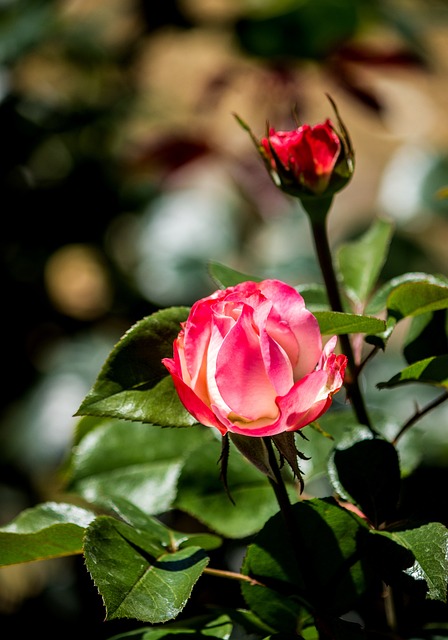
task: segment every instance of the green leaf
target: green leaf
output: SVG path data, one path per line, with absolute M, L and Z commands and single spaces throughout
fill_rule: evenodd
M 423 282 L 410 282 L 404 283 L 392 290 L 387 299 L 387 306 L 388 314 L 392 316 L 398 321 L 406 317 L 414 316 L 436 310 L 448 308 L 448 285 L 443 286 L 422 281 Z
M 263 622 L 259 617 L 255 615 L 253 611 L 246 609 L 228 607 L 224 606 L 220 606 L 216 611 L 227 615 L 235 625 L 237 625 L 246 631 L 249 637 L 255 636 L 258 637 L 264 637 L 275 631 Z
M 448 355 L 430 357 L 414 363 L 401 371 L 385 382 L 381 382 L 376 385 L 379 389 L 390 388 L 409 383 L 423 383 L 448 388 Z
M 24 510 L 11 522 L 0 529 L 0 566 L 73 555 L 82 553 L 84 531 L 96 516 L 93 512 L 70 504 L 51 502 L 47 502 L 32 508 Z
M 387 282 L 379 288 L 377 292 L 373 295 L 365 310 L 366 313 L 374 315 L 379 313 L 385 309 L 387 304 L 387 299 L 391 292 L 399 286 L 406 283 L 423 283 L 434 284 L 443 286 L 448 284 L 448 280 L 445 276 L 439 275 L 438 276 L 422 272 L 409 272 L 396 277 Z
M 371 335 L 366 336 L 366 342 L 384 349 L 397 323 L 405 317 L 413 317 L 448 308 L 448 280 L 441 277 L 434 277 L 427 274 L 415 273 L 409 273 L 401 277 L 393 279 L 380 290 L 367 309 L 370 313 L 375 313 L 386 307 L 388 315 L 386 322 L 387 329 L 383 334 Z
M 72 442 L 73 446 L 77 446 L 82 439 L 90 432 L 104 424 L 108 419 L 95 416 L 82 416 L 78 421 L 75 426 Z
M 161 546 L 156 554 L 156 545 L 146 532 L 135 529 L 126 524 L 108 516 L 99 516 L 89 527 L 86 532 L 84 550 L 86 565 L 104 601 L 108 620 L 119 618 L 134 618 L 145 622 L 160 623 L 175 618 L 185 606 L 195 584 L 209 561 L 204 551 L 198 547 L 189 547 L 172 552 Z
M 378 535 L 385 535 L 412 552 L 415 559 L 413 566 L 405 571 L 410 576 L 416 580 L 424 580 L 427 585 L 427 599 L 438 600 L 447 603 L 448 569 L 448 530 L 442 523 L 432 522 L 417 528 L 396 532 L 374 532 Z
M 208 265 L 209 274 L 217 286 L 223 289 L 232 286 L 234 286 L 240 283 L 249 281 L 260 282 L 262 278 L 244 274 L 222 264 L 211 260 Z
M 320 284 L 314 283 L 309 284 L 305 282 L 304 284 L 296 285 L 295 289 L 301 294 L 304 299 L 306 307 L 312 312 L 321 311 L 328 311 L 330 307 L 325 286 Z
M 166 623 L 162 626 L 156 626 L 138 629 L 112 637 L 110 640 L 124 640 L 128 639 L 139 640 L 160 640 L 166 637 L 170 638 L 174 635 L 203 637 L 218 638 L 222 640 L 228 640 L 231 634 L 233 625 L 228 615 L 217 615 L 211 614 L 183 620 L 182 622 Z
M 358 505 L 361 510 L 377 528 L 382 523 L 391 519 L 395 516 L 400 493 L 400 471 L 398 455 L 394 446 L 386 440 L 372 437 L 369 431 L 362 429 L 357 429 L 339 442 L 329 460 L 329 476 L 334 487 L 341 497 Z
M 155 553 L 163 549 L 177 550 L 191 546 L 201 547 L 206 550 L 210 550 L 218 548 L 222 542 L 221 538 L 213 534 L 205 533 L 184 533 L 169 528 L 158 520 L 144 512 L 126 498 L 115 495 L 109 497 L 105 504 L 108 511 L 120 520 L 126 523 L 136 529 L 143 530 L 145 533 L 147 544 L 151 541 L 155 546 Z
M 448 310 L 439 310 L 416 316 L 411 319 L 410 326 L 403 347 L 403 354 L 408 365 L 431 356 L 441 356 L 448 353 Z
M 76 415 L 87 415 L 109 417 L 177 427 L 190 426 L 196 422 L 181 404 L 171 378 L 161 361 L 165 357 L 173 357 L 173 342 L 181 328 L 180 323 L 186 320 L 189 310 L 185 307 L 174 307 L 159 311 L 141 320 L 128 330 L 111 352 L 91 390 L 82 403 Z
M 341 275 L 348 294 L 356 303 L 365 303 L 369 296 L 378 278 L 387 256 L 388 251 L 393 232 L 393 224 L 389 221 L 382 219 L 377 219 L 367 231 L 358 240 L 342 245 L 337 252 L 337 258 Z
M 384 321 L 374 317 L 362 315 L 338 312 L 326 311 L 316 311 L 314 314 L 319 324 L 320 331 L 324 335 L 336 335 L 352 333 L 369 333 L 373 334 L 382 332 L 386 329 L 386 325 Z
M 183 465 L 191 450 L 200 444 L 212 440 L 212 435 L 209 428 L 198 425 L 194 428 L 172 429 L 138 423 L 110 420 L 103 420 L 104 424 L 96 428 L 86 435 L 74 450 L 70 462 L 70 490 L 77 492 L 93 504 L 103 505 L 110 495 L 123 496 L 148 513 L 157 514 L 170 508 L 176 496 L 178 479 Z
M 366 342 L 384 350 L 386 346 L 388 341 L 392 334 L 395 328 L 397 323 L 395 318 L 389 316 L 386 321 L 386 327 L 384 331 L 376 334 L 369 334 L 364 337 Z
M 248 605 L 266 624 L 279 631 L 287 633 L 299 628 L 298 622 L 305 614 L 304 610 L 322 610 L 333 615 L 340 615 L 351 607 L 367 587 L 368 575 L 361 559 L 361 550 L 369 530 L 366 523 L 355 515 L 339 506 L 332 498 L 306 500 L 291 506 L 295 528 L 289 537 L 281 514 L 277 514 L 271 518 L 249 547 L 243 565 L 243 572 L 261 582 L 264 586 L 244 582 L 241 586 L 243 595 Z
M 217 441 L 191 452 L 181 472 L 175 506 L 191 515 L 219 534 L 229 538 L 243 538 L 253 534 L 260 529 L 268 518 L 278 511 L 278 505 L 273 490 L 265 476 L 240 454 L 233 444 L 231 445 L 227 473 L 227 482 L 231 500 L 228 496 L 220 479 L 219 469 L 220 447 Z M 297 500 L 297 491 L 292 479 L 287 484 L 292 500 Z

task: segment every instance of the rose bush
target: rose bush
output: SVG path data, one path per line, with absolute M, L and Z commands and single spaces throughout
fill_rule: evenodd
M 316 318 L 306 309 L 302 296 L 292 287 L 277 280 L 265 280 L 261 282 L 245 282 L 214 293 L 196 302 L 174 343 L 173 358 L 165 358 L 163 362 L 171 375 L 180 398 L 187 410 L 202 424 L 218 428 L 222 435 L 228 432 L 251 436 L 271 436 L 300 429 L 321 416 L 331 406 L 332 396 L 342 387 L 347 357 L 333 353 L 336 343 L 336 337 L 331 338 L 324 347 Z

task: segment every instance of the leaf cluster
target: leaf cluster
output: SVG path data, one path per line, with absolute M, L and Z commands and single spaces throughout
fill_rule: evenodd
M 287 526 L 271 486 L 275 479 L 254 466 L 247 443 L 229 440 L 224 483 L 219 475 L 222 441 L 215 431 L 196 423 L 181 404 L 160 359 L 171 356 L 172 343 L 188 313 L 187 307 L 174 307 L 157 311 L 133 325 L 114 347 L 78 411 L 79 420 L 69 458 L 63 468 L 66 500 L 40 504 L 25 511 L 0 530 L 0 562 L 1 566 L 80 554 L 103 600 L 107 619 L 130 618 L 151 625 L 118 637 L 151 640 L 170 636 L 278 638 L 360 639 L 377 637 L 370 625 L 367 602 L 383 607 L 385 589 L 395 591 L 412 604 L 430 601 L 446 604 L 448 577 L 448 529 L 443 522 L 417 522 L 400 511 L 403 474 L 396 442 L 426 409 L 416 412 L 393 439 L 358 424 L 349 407 L 336 409 L 330 416 L 331 437 L 318 424 L 309 427 L 326 446 L 325 463 L 330 492 L 322 497 L 307 495 L 307 475 L 303 494 L 298 469 L 313 451 L 307 436 L 295 435 L 295 443 L 277 442 L 282 476 L 291 507 Z M 346 311 L 337 313 L 330 310 L 324 289 L 318 284 L 297 287 L 316 317 L 323 335 L 352 335 L 361 345 L 357 375 L 372 358 L 384 351 L 401 321 L 409 323 L 402 352 L 407 366 L 377 384 L 383 390 L 419 383 L 442 393 L 435 402 L 440 403 L 447 397 L 446 310 L 448 306 L 448 280 L 442 276 L 411 272 L 378 285 L 393 231 L 389 221 L 378 219 L 361 238 L 340 248 L 336 258 Z M 234 580 L 240 587 L 240 605 L 233 607 L 219 601 L 196 617 L 183 613 L 204 575 L 213 580 Z M 253 278 L 213 262 L 209 267 L 211 277 L 220 288 Z M 243 552 L 239 570 L 229 569 L 218 552 L 230 544 L 237 544 Z M 445 339 L 428 340 L 428 327 L 439 336 Z M 357 623 L 355 613 L 367 622 Z

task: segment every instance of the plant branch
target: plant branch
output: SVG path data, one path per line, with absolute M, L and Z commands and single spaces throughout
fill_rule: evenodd
M 247 575 L 235 572 L 211 568 L 207 567 L 203 570 L 203 574 L 204 573 L 218 577 L 245 582 L 248 582 L 252 585 L 263 586 L 264 588 L 265 585 L 257 580 Z
M 391 443 L 395 446 L 404 433 L 420 419 L 430 411 L 441 404 L 448 399 L 448 391 L 446 391 L 421 409 L 419 409 L 406 421 L 397 434 Z
M 372 349 L 366 356 L 359 364 L 357 367 L 357 374 L 359 375 L 369 361 L 377 354 L 379 350 L 379 346 L 374 346 Z

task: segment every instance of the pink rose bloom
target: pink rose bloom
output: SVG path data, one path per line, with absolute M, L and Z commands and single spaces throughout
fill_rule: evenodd
M 341 151 L 341 142 L 331 122 L 328 118 L 325 123 L 312 126 L 306 124 L 293 131 L 286 132 L 280 131 L 276 132 L 274 128 L 270 129 L 268 137 L 262 138 L 260 143 L 270 161 L 272 168 L 281 174 L 283 169 L 291 175 L 290 180 L 294 180 L 297 184 L 308 189 L 310 193 L 317 195 L 323 194 L 328 187 Z M 279 170 L 278 163 L 282 165 Z
M 230 432 L 248 436 L 273 436 L 282 432 L 298 430 L 320 417 L 331 406 L 332 396 L 342 387 L 347 357 L 333 353 L 336 343 L 336 335 L 323 347 L 317 319 L 305 308 L 303 297 L 292 287 L 275 279 L 260 282 L 245 282 L 214 293 L 196 302 L 174 343 L 173 358 L 165 358 L 163 362 L 172 376 L 176 389 L 185 408 L 203 425 L 215 427 L 223 434 Z

